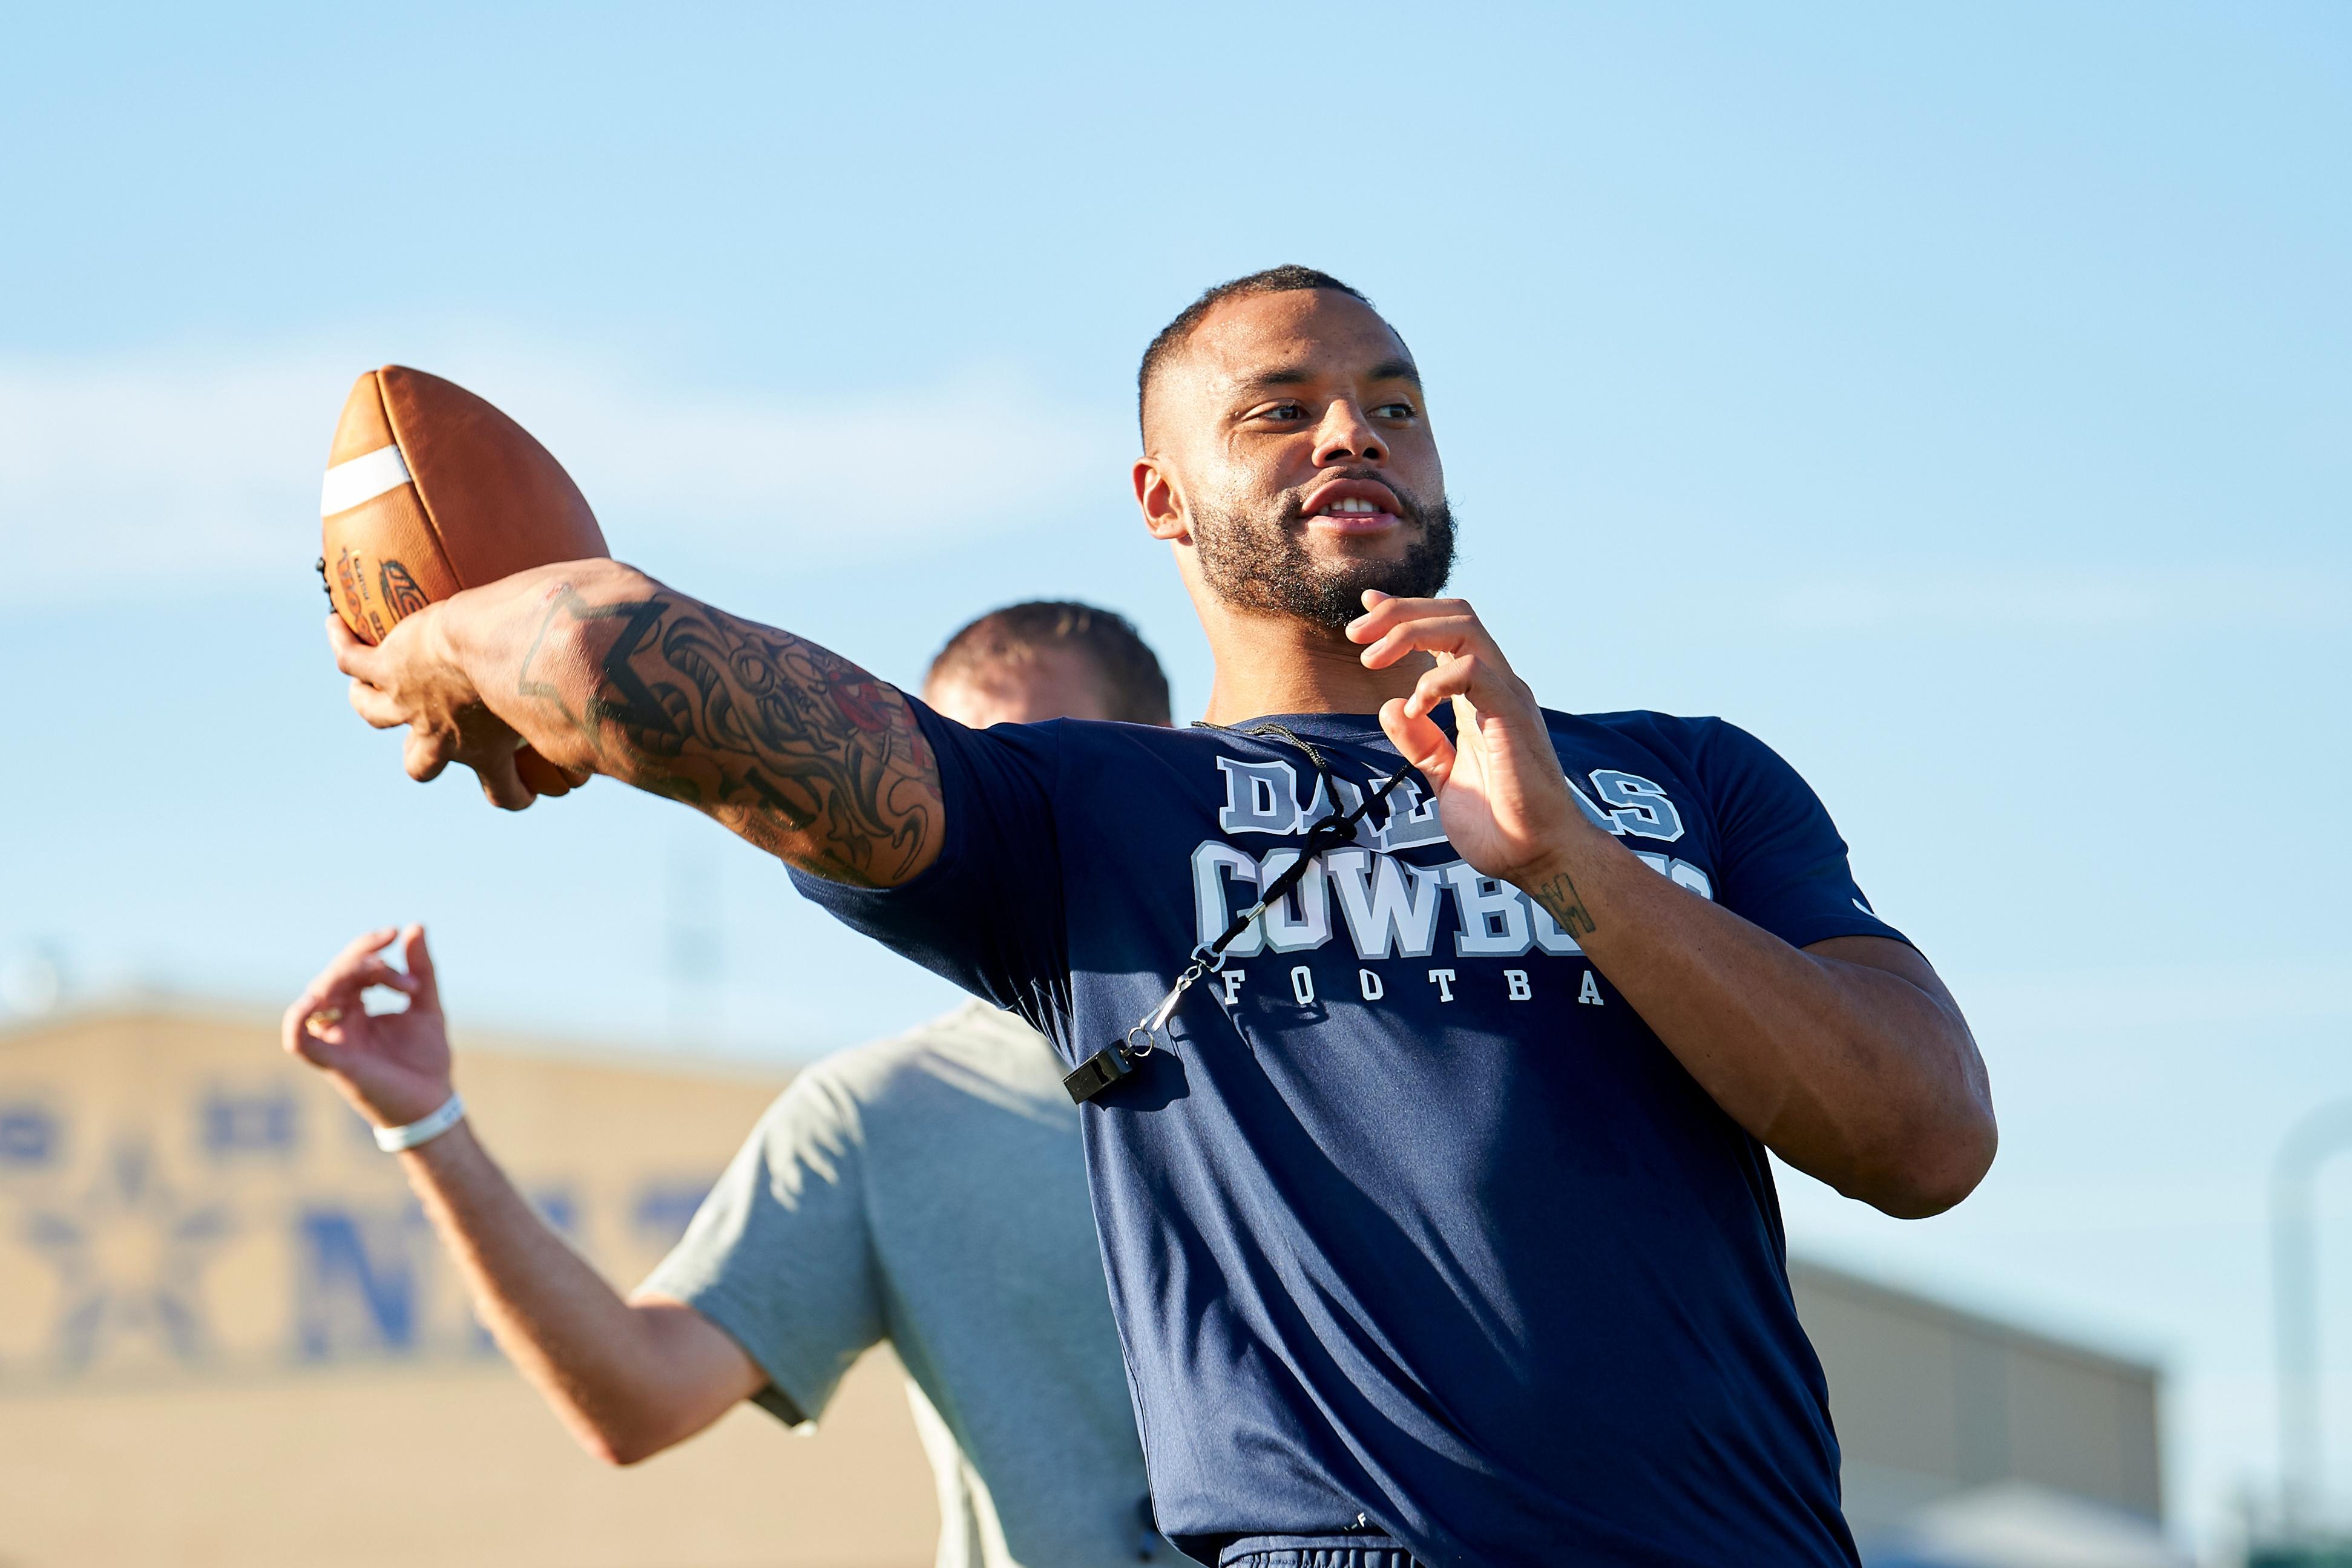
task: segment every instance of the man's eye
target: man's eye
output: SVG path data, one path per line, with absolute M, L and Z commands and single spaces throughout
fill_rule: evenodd
M 1377 416 L 1392 419 L 1409 419 L 1414 416 L 1416 411 L 1410 403 L 1399 402 L 1381 405 L 1374 411 Z
M 1263 412 L 1265 417 L 1286 421 L 1303 418 L 1306 412 L 1303 404 L 1294 402 L 1274 404 Z

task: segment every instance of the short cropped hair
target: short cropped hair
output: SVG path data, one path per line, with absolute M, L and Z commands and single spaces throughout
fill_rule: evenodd
M 1214 308 L 1229 299 L 1275 293 L 1326 289 L 1344 294 L 1377 309 L 1366 295 L 1326 272 L 1298 265 L 1281 265 L 1223 282 L 1206 290 L 1158 333 L 1147 347 L 1136 377 L 1139 427 L 1143 427 L 1150 386 L 1167 362 L 1178 354 L 1197 327 Z
M 1117 612 L 1073 601 L 1027 601 L 995 610 L 974 620 L 953 635 L 932 662 L 926 678 L 926 690 L 945 678 L 971 678 L 987 667 L 1027 663 L 1047 649 L 1066 648 L 1087 661 L 1099 676 L 1108 716 L 1116 721 L 1164 726 L 1172 723 L 1170 686 L 1155 654 L 1127 619 Z

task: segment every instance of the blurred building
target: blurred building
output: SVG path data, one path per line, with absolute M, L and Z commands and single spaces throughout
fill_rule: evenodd
M 2152 1535 L 2162 1509 L 2158 1367 L 2053 1338 L 1799 1259 L 1790 1270 L 1799 1312 L 1824 1366 L 1844 1460 L 1843 1479 L 1847 1516 L 1864 1552 L 1910 1534 L 1925 1515 L 1948 1523 L 1977 1495 L 1987 1510 L 2017 1515 L 2024 1487 L 2053 1500 L 2073 1500 L 2116 1516 L 2115 1535 L 2138 1522 L 2142 1535 Z M 2054 1531 L 2059 1526 L 2038 1514 L 2035 1525 Z M 2053 1558 L 2089 1564 L 2104 1558 Z
M 393 1162 L 315 1073 L 282 1055 L 268 1021 L 155 1011 L 87 1015 L 0 1034 L 0 1563 L 10 1568 L 106 1568 L 114 1564 L 407 1564 L 656 1568 L 929 1563 L 937 1511 L 898 1368 L 884 1351 L 861 1363 L 815 1434 L 795 1434 L 746 1407 L 696 1441 L 630 1471 L 611 1471 L 581 1454 L 483 1334 Z M 1892 1542 L 1930 1505 L 1966 1511 L 1971 1493 L 2014 1500 L 2015 1483 L 2153 1522 L 2159 1512 L 2156 1371 L 1801 1261 L 1791 1268 L 1800 1309 L 1824 1361 L 1846 1457 L 1847 1505 L 1861 1540 Z M 631 1284 L 661 1257 L 782 1080 L 608 1061 L 539 1042 L 462 1038 L 461 1082 L 486 1140 L 538 1205 L 612 1279 Z
M 695 1442 L 626 1472 L 604 1469 L 580 1451 L 487 1340 L 392 1160 L 317 1074 L 281 1053 L 271 1024 L 243 1019 L 125 1014 L 85 1017 L 0 1035 L 0 1563 L 10 1568 L 107 1568 L 119 1564 L 408 1564 L 629 1568 L 928 1564 L 938 1512 L 896 1364 L 877 1354 L 852 1373 L 817 1435 L 795 1435 L 748 1406 Z M 614 1064 L 466 1036 L 459 1079 L 488 1144 L 543 1211 L 614 1280 L 632 1284 L 664 1253 L 780 1082 Z

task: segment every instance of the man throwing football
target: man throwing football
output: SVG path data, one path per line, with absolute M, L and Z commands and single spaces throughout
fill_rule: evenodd
M 1208 727 L 1183 732 L 1075 721 L 977 732 L 951 723 L 824 648 L 723 613 L 613 561 L 572 562 L 468 591 L 406 620 L 376 649 L 337 636 L 357 709 L 378 727 L 405 725 L 412 775 L 467 760 L 499 805 L 528 805 L 515 746 L 688 802 L 786 861 L 803 891 L 856 926 L 1036 1024 L 1080 1076 L 1090 1183 L 1160 1526 L 1189 1553 L 1223 1563 L 1853 1563 L 1822 1375 L 1791 1308 L 1768 1152 L 1891 1215 L 1927 1216 L 1959 1201 L 1989 1168 L 1996 1136 L 1984 1071 L 1960 1012 L 1925 959 L 1867 905 L 1823 807 L 1786 762 L 1729 724 L 1642 712 L 1580 716 L 1540 706 L 1469 604 L 1442 597 L 1454 534 L 1426 393 L 1405 342 L 1360 294 L 1324 274 L 1286 267 L 1213 288 L 1155 339 L 1141 365 L 1135 492 L 1146 527 L 1171 547 L 1217 657 Z

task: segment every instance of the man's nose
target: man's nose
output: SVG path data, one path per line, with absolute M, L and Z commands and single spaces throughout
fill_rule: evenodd
M 1318 466 L 1359 460 L 1378 463 L 1385 460 L 1385 449 L 1379 436 L 1350 399 L 1336 399 L 1328 408 L 1317 434 L 1314 459 Z

